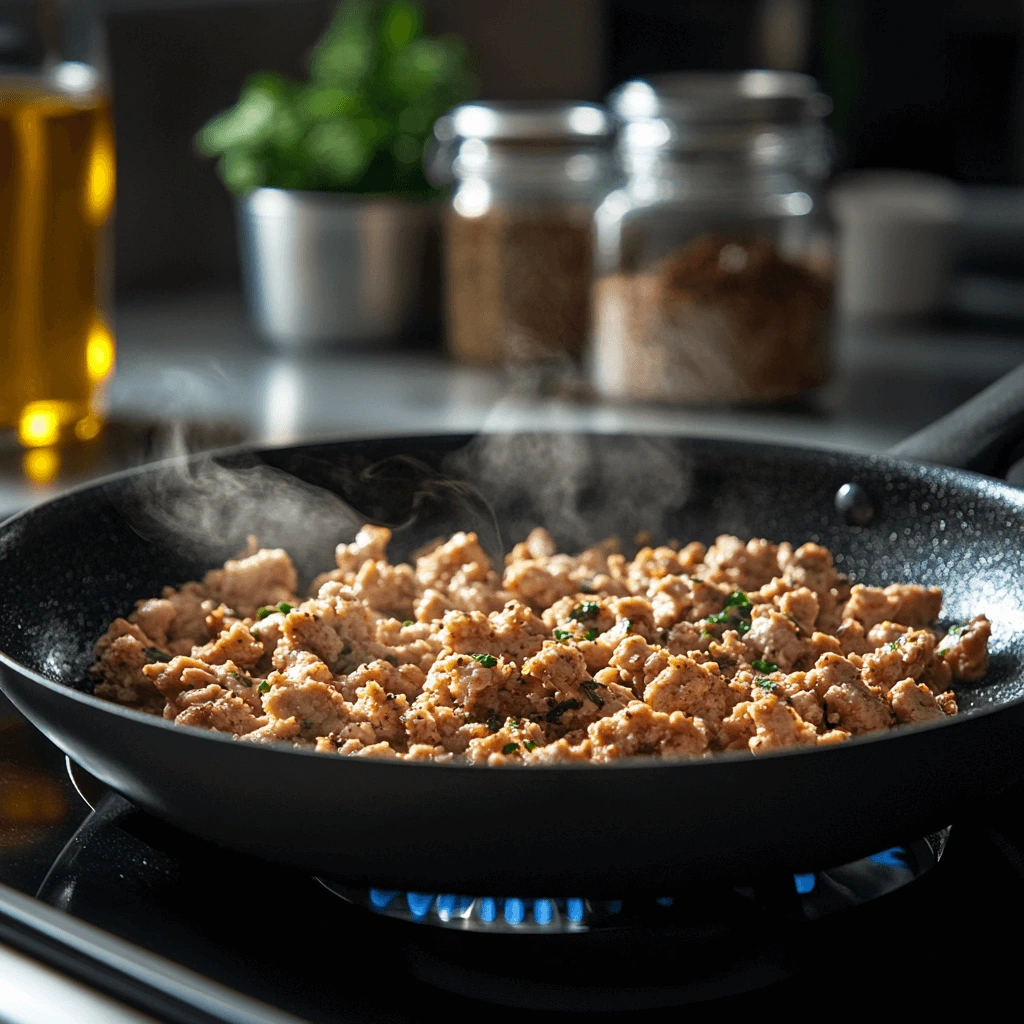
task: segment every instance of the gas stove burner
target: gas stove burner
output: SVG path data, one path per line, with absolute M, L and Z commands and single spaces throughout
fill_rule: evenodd
M 356 888 L 334 879 L 317 878 L 323 886 L 350 903 L 387 918 L 447 929 L 517 935 L 567 934 L 644 926 L 677 925 L 688 917 L 693 903 L 692 896 L 672 895 L 599 900 L 582 897 L 503 897 Z M 888 849 L 837 868 L 810 873 L 799 873 L 752 886 L 721 887 L 723 892 L 767 909 L 779 910 L 797 919 L 815 920 L 845 908 L 865 903 L 907 885 L 939 863 L 949 832 L 948 828 L 924 839 Z

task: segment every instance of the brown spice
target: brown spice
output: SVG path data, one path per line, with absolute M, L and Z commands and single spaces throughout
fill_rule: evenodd
M 682 247 L 646 271 L 635 274 L 613 273 L 595 284 L 595 380 L 602 393 L 619 397 L 705 403 L 762 402 L 791 397 L 823 382 L 827 373 L 826 346 L 833 290 L 831 278 L 783 257 L 771 242 L 705 234 Z
M 449 210 L 445 220 L 447 337 L 450 351 L 459 361 L 480 363 L 529 362 L 580 353 L 586 340 L 591 268 L 590 211 L 568 207 L 555 212 L 526 209 L 496 208 L 477 218 L 467 218 Z

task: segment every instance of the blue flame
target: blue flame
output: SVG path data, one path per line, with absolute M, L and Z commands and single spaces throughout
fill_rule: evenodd
M 805 895 L 813 891 L 816 884 L 816 876 L 812 873 L 806 873 L 802 874 L 796 874 L 793 876 L 796 890 L 798 894 Z
M 409 892 L 406 895 L 406 899 L 410 912 L 417 918 L 421 918 L 427 914 L 430 909 L 434 899 L 434 895 Z

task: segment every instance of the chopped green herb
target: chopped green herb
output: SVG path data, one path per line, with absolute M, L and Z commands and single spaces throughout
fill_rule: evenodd
M 484 653 L 485 654 L 473 654 L 469 656 L 483 667 L 488 668 L 492 668 L 496 666 L 499 660 L 493 655 Z
M 582 682 L 581 687 L 585 692 L 588 698 L 599 708 L 603 707 L 605 702 L 603 698 L 597 693 L 597 689 L 601 685 L 592 680 Z
M 533 750 L 537 747 L 537 743 L 531 740 L 526 740 L 524 744 L 525 749 L 529 752 Z
M 229 676 L 234 678 L 237 679 L 241 678 L 239 673 L 234 671 L 229 671 L 228 674 Z
M 736 626 L 736 630 L 739 634 L 743 635 L 749 632 L 751 628 L 751 623 L 747 620 L 740 620 Z
M 742 591 L 734 591 L 727 597 L 723 609 L 734 607 L 745 609 L 751 608 L 751 602 L 747 594 Z
M 626 619 L 623 620 L 624 626 L 624 631 L 627 633 L 631 633 L 633 626 L 632 620 Z
M 572 635 L 571 631 L 560 629 L 554 629 L 553 634 L 554 638 L 559 641 L 564 641 L 570 639 Z
M 774 662 L 759 659 L 751 662 L 752 667 L 759 672 L 766 674 L 769 674 L 778 671 L 778 666 Z
M 943 658 L 948 653 L 948 649 L 944 648 L 936 651 L 936 656 Z
M 250 633 L 253 638 L 257 640 L 261 640 L 261 631 L 255 628 L 250 629 Z
M 591 628 L 586 630 L 584 634 L 584 639 L 588 641 L 594 641 L 598 634 L 597 628 Z
M 519 721 L 516 719 L 511 719 L 508 728 L 512 731 L 517 731 L 520 725 Z
M 597 601 L 584 601 L 576 605 L 572 610 L 569 617 L 578 621 L 595 617 L 600 613 L 600 607 Z
M 170 656 L 159 650 L 154 648 L 144 648 L 144 653 L 151 662 L 166 662 L 170 660 Z
M 947 632 L 950 635 L 960 635 L 967 628 L 967 624 L 956 624 L 951 626 L 950 626 Z
M 718 624 L 723 624 L 727 622 L 729 617 L 727 611 L 716 614 L 707 616 L 705 620 L 709 623 Z
M 888 644 L 888 648 L 892 651 L 897 651 L 903 644 L 905 640 L 905 636 L 900 636 L 894 641 Z
M 502 754 L 506 755 L 510 755 L 518 750 L 518 744 L 514 742 L 511 742 L 504 745 L 502 749 Z
M 490 732 L 494 733 L 500 730 L 502 724 L 495 710 L 489 710 L 486 720 L 486 724 Z
M 706 629 L 701 629 L 700 634 L 702 637 L 714 639 L 714 635 Z
M 262 680 L 257 688 L 260 694 L 264 694 L 268 692 L 272 688 L 267 680 Z
M 695 577 L 690 577 L 691 582 L 699 584 L 703 584 L 705 582 L 703 579 Z
M 569 699 L 556 704 L 546 715 L 546 720 L 553 723 L 559 722 L 561 716 L 565 711 L 578 709 L 583 706 L 581 701 L 573 699 Z
M 402 622 L 402 626 L 405 627 L 411 626 L 414 624 L 414 620 L 411 620 L 407 619 Z
M 274 613 L 277 609 L 271 606 L 262 606 L 257 609 L 256 618 L 257 620 L 261 620 Z
M 754 679 L 754 684 L 765 690 L 774 691 L 777 684 L 768 678 L 760 677 Z
M 284 601 L 282 601 L 277 604 L 276 609 L 279 612 L 286 615 L 293 609 L 293 605 L 292 605 Z

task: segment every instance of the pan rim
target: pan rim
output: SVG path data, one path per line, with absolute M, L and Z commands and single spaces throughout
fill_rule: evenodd
M 759 450 L 795 460 L 822 457 L 838 462 L 857 463 L 910 480 L 933 482 L 938 471 L 947 485 L 966 486 L 990 499 L 1005 501 L 1014 512 L 1024 515 L 1024 491 L 998 479 L 969 470 L 918 460 L 904 459 L 884 453 L 831 448 L 814 445 L 780 444 L 686 432 L 596 430 L 582 431 L 526 431 L 496 429 L 450 432 L 348 434 L 280 444 L 239 444 L 197 453 L 172 456 L 86 481 L 0 521 L 0 540 L 22 520 L 71 500 L 84 491 L 102 490 L 113 484 L 203 460 L 324 449 L 349 443 L 410 440 L 420 444 L 434 440 L 440 444 L 467 443 L 482 435 L 557 436 L 576 434 L 645 439 L 685 440 L 701 446 L 742 452 L 748 456 Z M 181 724 L 94 696 L 49 678 L 0 651 L 0 665 L 59 696 L 68 697 L 96 710 L 203 741 L 240 744 L 246 749 L 298 755 L 328 762 L 333 759 L 316 751 L 279 742 L 245 744 L 233 735 Z M 449 771 L 475 772 L 500 769 L 581 773 L 600 770 L 680 769 L 749 761 L 753 755 L 745 751 L 722 751 L 701 759 L 664 759 L 648 755 L 601 763 L 562 762 L 533 765 L 482 766 L 461 762 L 408 761 L 401 759 L 334 757 L 334 762 L 354 762 L 367 767 L 387 765 L 404 769 L 429 767 Z M 947 719 L 864 734 L 834 745 L 786 747 L 756 755 L 758 760 L 810 755 L 841 756 L 842 750 L 962 725 L 1024 703 L 1024 695 Z

